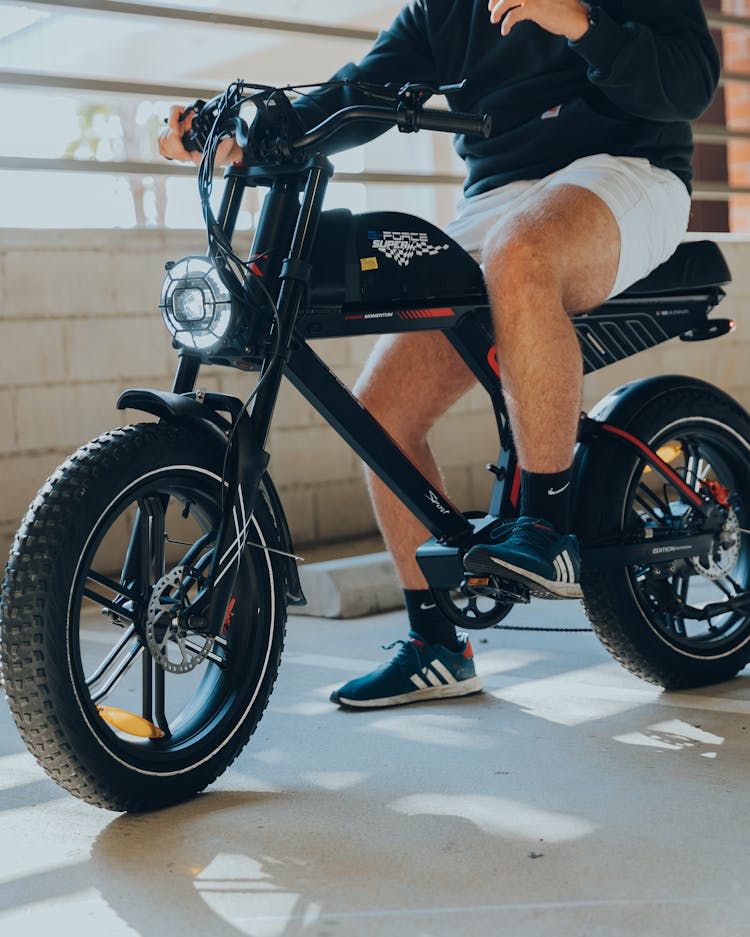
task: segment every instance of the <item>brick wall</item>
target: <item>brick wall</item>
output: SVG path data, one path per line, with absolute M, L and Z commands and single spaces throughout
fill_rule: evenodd
M 723 30 L 723 64 L 726 71 L 743 74 L 750 74 L 750 29 L 728 28 Z M 738 131 L 750 131 L 750 84 L 729 83 L 724 90 L 727 128 Z M 750 188 L 750 141 L 740 140 L 730 140 L 727 146 L 729 173 L 729 181 L 733 186 Z M 750 196 L 734 196 L 730 201 L 730 231 L 750 231 Z M 721 8 L 725 13 L 748 17 L 750 13 L 750 0 L 722 0 Z
M 3 556 L 21 516 L 45 477 L 78 445 L 113 426 L 143 418 L 139 414 L 118 412 L 113 405 L 121 389 L 128 386 L 170 387 L 176 359 L 156 306 L 165 260 L 204 250 L 201 234 L 147 231 L 7 231 L 0 232 L 0 541 Z M 272 475 L 280 489 L 296 542 L 333 541 L 373 532 L 374 526 L 358 461 L 291 386 L 284 385 L 269 442 Z M 726 235 L 723 246 L 736 278 L 724 307 L 741 324 L 737 334 L 704 345 L 673 342 L 587 378 L 587 405 L 621 382 L 652 372 L 690 372 L 726 387 L 750 407 L 750 376 L 747 372 L 750 324 L 745 308 L 750 290 L 750 245 L 739 236 Z M 456 405 L 434 431 L 433 441 L 453 498 L 463 508 L 485 508 L 490 478 L 483 465 L 497 456 L 493 424 L 483 392 L 477 389 Z M 320 341 L 315 348 L 351 387 L 372 342 L 371 338 Z M 231 369 L 203 369 L 200 383 L 209 388 L 246 397 L 249 378 Z

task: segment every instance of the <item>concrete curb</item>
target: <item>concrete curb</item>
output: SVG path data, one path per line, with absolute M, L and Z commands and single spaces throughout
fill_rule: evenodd
M 300 580 L 308 605 L 290 608 L 291 614 L 330 618 L 354 618 L 389 611 L 403 607 L 403 594 L 396 576 L 392 560 L 388 551 L 358 556 L 346 557 L 318 563 L 304 564 L 299 567 Z

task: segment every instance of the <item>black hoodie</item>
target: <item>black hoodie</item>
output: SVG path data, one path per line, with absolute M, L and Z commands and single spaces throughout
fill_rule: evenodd
M 690 190 L 693 145 L 690 123 L 709 106 L 718 82 L 720 64 L 700 0 L 599 0 L 599 20 L 577 43 L 549 33 L 534 23 L 520 22 L 503 38 L 499 26 L 490 24 L 486 0 L 410 0 L 358 65 L 349 64 L 334 75 L 376 83 L 418 81 L 445 85 L 467 79 L 465 88 L 448 99 L 453 110 L 492 114 L 494 131 L 488 140 L 458 134 L 454 145 L 467 166 L 465 193 L 468 197 L 518 179 L 538 179 L 578 158 L 597 153 L 642 157 L 677 174 Z M 350 87 L 321 90 L 295 104 L 308 128 L 345 104 L 375 103 Z M 382 132 L 382 124 L 343 130 L 327 145 L 328 152 L 363 143 Z

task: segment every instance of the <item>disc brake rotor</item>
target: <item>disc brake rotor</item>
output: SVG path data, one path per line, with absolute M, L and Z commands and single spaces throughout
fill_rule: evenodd
M 712 555 L 700 557 L 692 557 L 690 561 L 696 571 L 701 575 L 711 580 L 719 580 L 731 573 L 739 557 L 741 533 L 740 524 L 734 511 L 731 507 L 727 518 L 719 535 L 717 547 Z
M 172 569 L 155 584 L 147 609 L 145 634 L 148 648 L 157 664 L 168 672 L 178 674 L 188 673 L 204 661 L 213 648 L 214 642 L 213 636 L 194 633 L 189 634 L 180 621 L 180 612 L 184 609 L 186 600 L 183 591 L 183 582 L 187 567 L 179 566 Z

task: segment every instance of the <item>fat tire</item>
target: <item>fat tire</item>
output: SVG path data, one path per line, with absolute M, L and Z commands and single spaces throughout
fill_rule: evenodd
M 41 488 L 22 521 L 11 550 L 0 595 L 0 663 L 5 692 L 21 736 L 40 765 L 61 787 L 90 804 L 118 811 L 144 811 L 183 801 L 208 786 L 228 768 L 249 740 L 265 710 L 277 673 L 285 635 L 284 575 L 274 555 L 261 551 L 244 551 L 243 566 L 253 562 L 250 553 L 263 556 L 271 571 L 267 585 L 273 592 L 274 620 L 267 623 L 270 631 L 266 665 L 252 705 L 225 745 L 216 740 L 216 751 L 199 764 L 174 776 L 148 776 L 115 761 L 95 738 L 77 698 L 66 651 L 69 631 L 65 610 L 73 587 L 78 557 L 102 511 L 129 479 L 136 478 L 141 467 L 177 464 L 201 466 L 220 476 L 223 450 L 220 442 L 195 426 L 146 423 L 124 427 L 108 432 L 89 442 L 64 462 Z M 254 514 L 258 530 L 270 532 L 266 540 L 272 542 L 273 521 L 260 497 Z
M 610 654 L 632 673 L 667 690 L 675 690 L 709 685 L 729 680 L 745 667 L 750 659 L 750 622 L 736 639 L 736 645 L 713 658 L 694 656 L 667 642 L 649 622 L 646 613 L 634 593 L 634 587 L 627 569 L 589 570 L 584 569 L 581 576 L 585 611 L 594 631 Z M 620 533 L 630 487 L 640 461 L 615 441 L 600 439 L 595 443 L 578 486 L 579 493 L 576 530 L 584 543 Z M 659 432 L 681 418 L 686 421 L 704 418 L 717 422 L 738 434 L 747 448 L 744 476 L 750 480 L 750 419 L 745 411 L 719 390 L 703 384 L 700 388 L 667 392 L 643 407 L 621 428 L 646 441 L 655 438 Z

